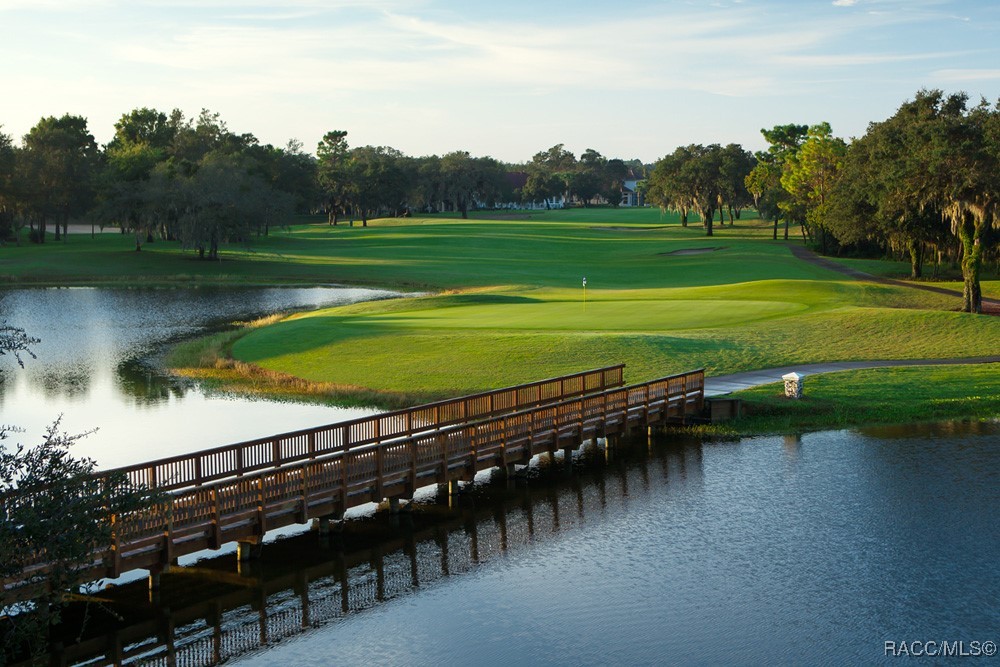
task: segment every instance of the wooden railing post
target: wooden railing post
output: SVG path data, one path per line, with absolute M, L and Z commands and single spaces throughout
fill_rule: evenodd
M 411 438 L 408 443 L 409 444 L 410 466 L 410 479 L 408 492 L 412 496 L 416 491 L 417 469 L 417 444 L 415 440 Z
M 447 435 L 440 434 L 437 436 L 438 440 L 440 453 L 442 464 L 443 483 L 449 483 L 449 454 L 448 439 Z
M 308 519 L 309 477 L 309 469 L 312 464 L 310 463 L 300 464 L 301 476 L 301 482 L 300 486 L 301 490 L 301 522 L 305 523 Z
M 222 533 L 221 518 L 221 511 L 219 495 L 217 486 L 213 486 L 211 490 L 212 514 L 212 534 L 210 538 L 210 543 L 213 548 L 217 549 L 222 546 L 221 533 Z
M 474 475 L 477 471 L 478 458 L 477 445 L 478 425 L 474 425 L 469 428 L 470 433 L 469 437 L 470 455 L 469 453 L 470 461 L 470 465 L 472 470 L 471 474 Z
M 384 445 L 378 445 L 375 452 L 376 456 L 376 471 L 375 490 L 377 498 L 375 502 L 380 502 L 383 497 L 384 452 Z
M 112 513 L 110 517 L 112 542 L 111 545 L 111 561 L 109 565 L 110 574 L 110 578 L 116 578 L 121 576 L 121 551 L 120 549 L 121 533 L 120 517 L 118 514 Z
M 258 476 L 256 480 L 257 484 L 257 525 L 259 531 L 259 535 L 263 536 L 266 532 L 266 516 L 265 512 L 266 504 L 266 500 L 263 480 L 263 476 Z
M 173 541 L 173 523 L 174 505 L 175 499 L 172 497 L 168 497 L 166 508 L 167 512 L 165 530 L 165 539 L 163 559 L 163 564 L 168 564 L 172 561 Z
M 346 451 L 340 455 L 341 461 L 341 487 L 340 500 L 341 504 L 340 511 L 342 513 L 347 510 L 348 476 L 348 469 L 349 457 L 353 455 Z

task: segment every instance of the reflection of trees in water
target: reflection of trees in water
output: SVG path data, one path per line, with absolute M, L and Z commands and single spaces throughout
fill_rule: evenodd
M 937 438 L 992 435 L 1000 432 L 1000 421 L 967 421 L 953 420 L 948 421 L 908 424 L 864 427 L 857 430 L 861 433 L 868 436 L 889 440 L 898 439 L 912 439 L 916 437 Z
M 183 398 L 188 391 L 189 383 L 161 374 L 144 361 L 137 359 L 126 359 L 115 366 L 115 387 L 121 395 L 135 399 L 137 406 L 154 405 L 172 397 Z M 22 371 L 32 389 L 46 399 L 79 399 L 87 396 L 94 387 L 95 379 L 98 375 L 96 367 L 89 364 L 54 364 L 41 368 Z M 0 388 L 4 388 L 5 374 L 0 374 Z M 13 382 L 8 381 L 7 386 L 13 386 Z
M 117 664 L 212 665 L 430 585 L 446 577 L 463 574 L 504 555 L 619 516 L 639 497 L 700 488 L 703 474 L 701 444 L 693 441 L 648 444 L 646 438 L 620 445 L 609 452 L 592 444 L 583 449 L 571 474 L 562 461 L 543 461 L 531 469 L 530 481 L 504 482 L 499 477 L 451 500 L 440 496 L 432 502 L 419 502 L 397 516 L 384 512 L 345 523 L 342 535 L 325 538 L 308 533 L 266 544 L 260 559 L 239 565 L 233 573 L 233 555 L 217 557 L 162 575 L 162 588 L 154 604 L 150 604 L 145 580 L 101 593 L 114 601 L 108 608 L 125 618 L 120 624 L 104 614 L 90 625 L 102 629 L 75 645 L 68 645 L 55 660 L 73 662 L 109 660 Z M 78 631 L 67 626 L 67 637 Z
M 187 392 L 186 382 L 161 374 L 148 364 L 138 359 L 128 359 L 119 363 L 116 368 L 117 387 L 122 394 L 135 399 L 138 405 L 148 405 L 162 402 L 172 397 L 177 398 L 183 398 Z
M 59 365 L 45 368 L 37 373 L 33 371 L 28 373 L 29 382 L 47 399 L 53 399 L 66 398 L 70 399 L 82 397 L 89 393 L 94 376 L 93 368 L 83 365 Z

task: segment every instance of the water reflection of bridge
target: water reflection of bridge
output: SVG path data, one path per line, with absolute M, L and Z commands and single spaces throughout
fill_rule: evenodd
M 629 498 L 678 489 L 701 480 L 701 445 L 694 442 L 658 442 L 642 438 L 624 441 L 611 451 L 590 442 L 579 452 L 572 472 L 546 454 L 527 480 L 504 483 L 500 478 L 476 485 L 456 500 L 443 494 L 396 516 L 386 512 L 346 522 L 342 538 L 324 538 L 313 532 L 271 542 L 259 560 L 241 564 L 232 554 L 203 561 L 193 568 L 176 568 L 163 575 L 161 591 L 152 599 L 143 580 L 107 591 L 107 608 L 127 620 L 116 624 L 107 616 L 95 624 L 106 628 L 52 656 L 55 664 L 213 665 L 431 585 L 447 577 L 460 575 L 529 545 L 542 543 L 626 512 Z

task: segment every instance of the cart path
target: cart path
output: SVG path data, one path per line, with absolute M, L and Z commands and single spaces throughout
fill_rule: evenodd
M 789 249 L 796 258 L 842 274 L 858 280 L 867 281 L 883 284 L 906 287 L 955 297 L 961 299 L 963 295 L 960 291 L 928 284 L 899 280 L 871 274 L 848 267 L 821 256 L 802 246 L 794 245 L 788 245 Z M 1000 316 L 1000 300 L 983 297 L 982 302 L 982 314 Z
M 782 375 L 795 372 L 802 376 L 849 370 L 892 367 L 1000 363 L 1000 355 L 994 356 L 941 359 L 891 360 L 853 361 L 803 364 L 744 372 L 720 376 L 705 377 L 705 397 L 711 397 L 782 381 Z

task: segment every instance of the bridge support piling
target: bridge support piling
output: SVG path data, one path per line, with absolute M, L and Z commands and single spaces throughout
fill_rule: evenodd
M 259 540 L 248 540 L 244 541 L 239 541 L 237 545 L 237 560 L 240 562 L 246 562 L 260 557 L 262 550 L 262 546 Z
M 568 468 L 572 468 L 573 458 L 573 448 L 567 447 L 563 449 L 564 459 L 564 466 Z
M 333 532 L 339 532 L 342 528 L 343 513 L 336 513 L 331 514 L 314 519 L 314 525 L 321 537 L 329 536 Z

